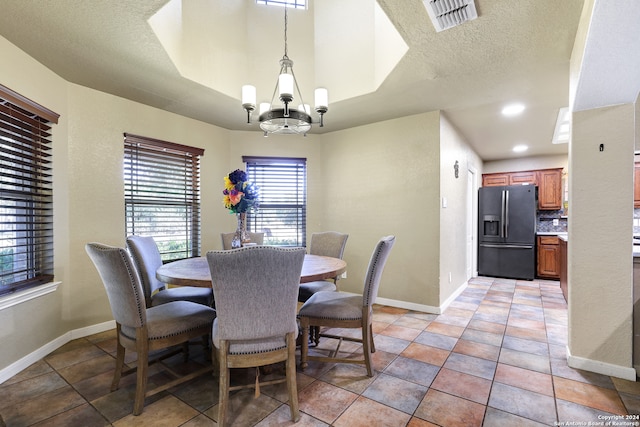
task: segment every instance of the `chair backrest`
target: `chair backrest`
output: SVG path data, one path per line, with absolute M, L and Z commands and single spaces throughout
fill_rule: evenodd
M 162 264 L 161 255 L 155 242 L 153 237 L 148 237 L 133 235 L 127 237 L 126 242 L 128 249 L 139 273 L 143 288 L 145 301 L 147 307 L 151 307 L 151 296 L 156 290 L 165 288 L 165 284 L 159 281 L 156 277 L 156 271 Z
M 349 235 L 333 231 L 314 233 L 312 233 L 309 248 L 309 253 L 313 255 L 327 256 L 342 259 L 347 239 Z
M 222 245 L 223 250 L 228 250 L 232 249 L 232 242 L 235 232 L 230 233 L 221 233 L 221 237 Z M 256 243 L 258 245 L 263 245 L 264 241 L 264 234 L 266 234 L 262 232 L 256 233 L 252 232 L 248 232 L 249 237 L 252 243 Z
M 363 306 L 370 306 L 375 303 L 382 274 L 389 254 L 395 242 L 395 236 L 387 236 L 380 239 L 375 248 L 370 259 L 364 285 L 363 300 Z
M 219 339 L 232 340 L 250 340 L 269 337 L 278 337 L 297 330 L 296 314 L 299 282 L 305 254 L 304 248 L 286 248 L 270 246 L 256 246 L 231 250 L 211 251 L 206 254 L 211 273 L 213 292 L 216 303 L 218 333 Z
M 115 321 L 124 326 L 135 328 L 144 326 L 146 322 L 146 311 L 141 283 L 136 269 L 133 265 L 131 258 L 127 251 L 123 248 L 112 247 L 98 243 L 88 243 L 84 248 L 96 267 L 105 287 Z

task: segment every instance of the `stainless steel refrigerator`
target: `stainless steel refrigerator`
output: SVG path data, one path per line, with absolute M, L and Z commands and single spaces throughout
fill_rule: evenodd
M 536 231 L 537 187 L 532 185 L 508 186 L 484 187 L 479 189 L 478 210 L 479 214 L 478 223 L 478 275 L 532 280 L 535 276 L 536 264 L 536 249 L 535 245 Z

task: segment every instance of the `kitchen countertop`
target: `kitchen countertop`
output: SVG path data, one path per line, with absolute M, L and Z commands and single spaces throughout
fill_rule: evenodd
M 552 232 L 536 232 L 536 235 L 541 236 L 552 236 L 567 237 L 568 233 L 569 232 L 556 232 L 550 231 Z

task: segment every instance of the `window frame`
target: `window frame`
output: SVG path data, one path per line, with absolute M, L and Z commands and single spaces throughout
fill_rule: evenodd
M 0 138 L 4 143 L 0 147 L 0 211 L 7 210 L 0 218 L 0 242 L 4 248 L 11 249 L 11 258 L 8 262 L 8 252 L 0 257 L 0 297 L 2 297 L 2 307 L 13 305 L 19 298 L 14 298 L 11 294 L 22 294 L 31 288 L 47 288 L 47 293 L 56 288 L 58 284 L 52 284 L 54 277 L 53 180 L 53 144 L 52 131 L 53 125 L 58 123 L 60 115 L 0 84 Z M 38 290 L 28 292 L 37 296 L 44 294 Z M 15 262 L 16 254 L 24 262 Z M 5 302 L 7 295 L 11 301 Z
M 307 187 L 307 158 L 277 157 L 251 156 L 243 156 L 241 160 L 245 163 L 248 180 L 256 184 L 260 190 L 260 209 L 247 213 L 247 225 L 249 232 L 265 232 L 264 243 L 276 246 L 285 246 L 306 247 Z M 297 210 L 294 215 L 295 232 L 287 231 L 286 227 L 278 226 L 266 227 L 277 213 L 277 211 L 293 210 Z M 290 199 L 276 199 L 284 194 L 288 194 L 294 197 Z M 268 171 L 279 173 L 277 177 L 268 177 Z M 289 244 L 278 243 L 277 239 L 290 240 Z M 289 186 L 289 191 L 284 191 L 282 187 L 283 182 Z
M 153 236 L 164 262 L 199 256 L 201 252 L 201 207 L 200 184 L 200 157 L 205 154 L 203 149 L 128 133 L 124 133 L 124 158 L 123 162 L 125 215 L 125 235 Z M 154 218 L 150 221 L 144 222 L 135 218 L 139 215 L 143 218 L 145 214 Z M 179 235 L 178 246 L 173 245 Z M 176 232 L 176 227 L 182 227 L 181 231 Z M 159 176 L 166 180 L 158 181 Z M 160 211 L 164 215 L 155 215 Z

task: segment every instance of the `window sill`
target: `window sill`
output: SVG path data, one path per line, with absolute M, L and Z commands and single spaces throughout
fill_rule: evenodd
M 2 310 L 27 301 L 34 299 L 52 292 L 55 292 L 61 282 L 51 282 L 34 288 L 0 297 L 0 310 Z

